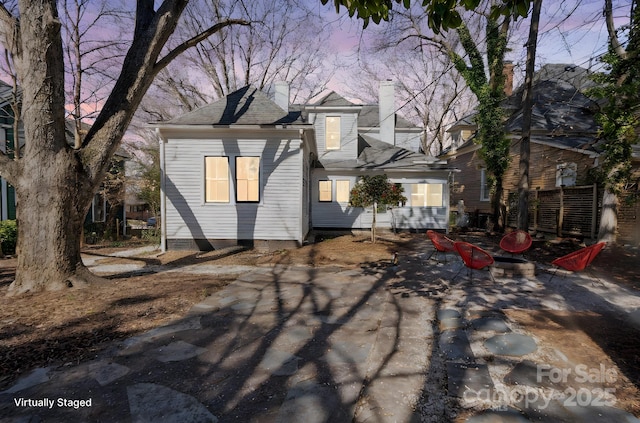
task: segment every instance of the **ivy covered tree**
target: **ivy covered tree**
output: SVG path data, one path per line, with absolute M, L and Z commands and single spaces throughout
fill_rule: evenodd
M 604 152 L 601 170 L 601 179 L 604 183 L 603 203 L 598 238 L 603 241 L 615 242 L 617 227 L 617 209 L 620 197 L 631 180 L 632 172 L 632 145 L 639 143 L 640 121 L 640 61 L 638 57 L 640 50 L 640 9 L 638 0 L 631 1 L 631 19 L 629 24 L 616 29 L 613 22 L 612 0 L 605 0 L 605 15 L 609 36 L 609 51 L 601 59 L 605 66 L 605 72 L 594 76 L 599 86 L 591 91 L 593 95 L 606 101 L 598 116 L 599 121 L 602 126 L 601 135 L 604 140 L 602 148 Z M 627 41 L 623 44 L 619 39 L 623 34 Z
M 387 175 L 376 175 L 374 176 L 362 176 L 350 193 L 350 206 L 355 207 L 369 207 L 373 206 L 373 219 L 371 233 L 371 239 L 375 244 L 376 236 L 376 217 L 379 207 L 387 208 L 397 206 L 406 203 L 407 199 L 403 194 L 404 190 L 402 186 L 389 182 Z

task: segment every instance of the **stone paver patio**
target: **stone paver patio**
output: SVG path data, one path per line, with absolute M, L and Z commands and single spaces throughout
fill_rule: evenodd
M 472 410 L 467 422 L 586 421 L 639 422 L 637 418 L 614 406 L 594 406 L 593 402 L 574 405 L 559 395 L 571 386 L 554 384 L 548 373 L 540 377 L 548 347 L 510 320 L 502 310 L 509 308 L 567 310 L 590 310 L 594 305 L 586 300 L 566 304 L 566 291 L 580 287 L 603 299 L 597 306 L 629 317 L 629 322 L 639 321 L 640 297 L 610 283 L 598 286 L 583 276 L 555 277 L 543 272 L 530 279 L 501 278 L 495 285 L 484 275 L 475 275 L 472 285 L 463 272 L 452 282 L 461 265 L 456 260 L 443 265 L 427 260 L 429 247 L 426 243 L 422 252 L 401 258 L 399 266 L 364 267 L 360 269 L 292 267 L 266 267 L 227 269 L 238 276 L 235 282 L 193 307 L 188 317 L 116 344 L 93 361 L 54 368 L 37 369 L 0 394 L 0 420 L 11 422 L 44 421 L 161 422 L 442 422 L 454 420 L 456 410 Z M 225 272 L 218 267 L 194 266 L 182 272 Z M 98 260 L 90 264 L 97 271 L 114 272 L 118 269 L 101 268 Z

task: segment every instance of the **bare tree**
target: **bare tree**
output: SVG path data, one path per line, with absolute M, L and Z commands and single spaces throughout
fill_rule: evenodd
M 98 104 L 105 100 L 109 92 L 103 88 L 115 82 L 109 69 L 113 60 L 120 61 L 126 50 L 126 45 L 123 40 L 118 37 L 99 38 L 101 34 L 110 33 L 109 25 L 113 25 L 113 19 L 125 12 L 114 9 L 113 4 L 103 0 L 99 3 L 88 0 L 64 0 L 61 6 L 61 16 L 63 44 L 66 68 L 66 95 L 72 102 L 72 108 L 69 115 L 74 124 L 74 148 L 80 148 L 83 134 L 87 131 L 82 126 L 83 120 L 94 118 L 98 112 L 99 108 Z
M 97 278 L 83 265 L 80 254 L 80 229 L 94 194 L 100 186 L 133 115 L 155 76 L 180 54 L 210 36 L 231 25 L 248 23 L 241 19 L 225 19 L 180 40 L 170 49 L 164 49 L 177 26 L 188 0 L 164 0 L 156 6 L 154 0 L 138 0 L 131 40 L 118 77 L 100 112 L 77 149 L 67 144 L 65 132 L 65 71 L 61 21 L 56 0 L 19 0 L 17 10 L 7 9 L 4 3 L 0 4 L 0 41 L 10 53 L 23 94 L 22 99 L 22 121 L 24 125 L 25 143 L 23 159 L 18 162 L 0 154 L 0 174 L 16 187 L 18 229 L 18 260 L 15 280 L 10 287 L 10 294 L 32 291 L 60 289 L 69 286 L 84 286 Z
M 273 1 L 226 1 L 215 2 L 192 2 L 185 10 L 183 28 L 204 28 L 225 16 L 238 16 L 247 21 L 253 22 L 251 26 L 234 27 L 208 38 L 183 55 L 159 75 L 145 103 L 168 104 L 167 111 L 172 114 L 191 110 L 210 102 L 246 85 L 253 84 L 259 89 L 269 91 L 275 81 L 287 81 L 291 87 L 291 101 L 303 102 L 324 90 L 334 72 L 327 61 L 333 55 L 328 46 L 329 31 L 324 30 L 320 20 L 308 18 L 314 13 L 305 3 L 293 0 Z M 177 71 L 188 67 L 189 73 Z M 145 105 L 144 110 L 152 109 Z
M 519 184 L 518 188 L 519 194 L 517 226 L 522 230 L 528 230 L 529 224 L 528 220 L 530 180 L 529 176 L 530 158 L 530 143 L 531 127 L 533 104 L 533 93 L 532 93 L 539 24 L 542 0 L 534 0 L 534 4 L 531 19 L 529 37 L 527 44 L 527 55 L 525 85 L 525 91 L 523 97 L 523 119 L 522 136 L 520 141 Z
M 367 95 L 373 99 L 376 95 L 375 88 L 369 81 L 376 80 L 392 79 L 399 82 L 398 101 L 398 112 L 411 121 L 425 128 L 425 135 L 422 141 L 422 149 L 426 154 L 438 155 L 447 147 L 449 142 L 446 132 L 447 126 L 465 114 L 471 111 L 474 104 L 471 94 L 460 74 L 452 71 L 453 67 L 451 61 L 437 49 L 423 43 L 415 38 L 399 41 L 389 26 L 374 35 L 376 41 L 370 46 L 364 46 L 361 53 L 359 74 L 365 73 L 366 78 L 354 77 L 352 95 Z

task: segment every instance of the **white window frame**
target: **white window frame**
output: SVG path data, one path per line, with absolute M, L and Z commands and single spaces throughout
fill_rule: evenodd
M 566 186 L 564 187 L 572 186 L 576 186 L 577 176 L 577 164 L 572 162 L 567 162 L 556 165 L 556 187 Z
M 204 202 L 208 204 L 230 204 L 230 184 L 231 180 L 230 175 L 231 172 L 229 158 L 228 156 L 205 156 L 204 161 Z M 210 200 L 207 195 L 209 183 L 217 183 L 225 180 L 218 176 L 220 175 L 208 176 L 207 169 L 207 158 L 218 159 L 226 159 L 227 172 L 226 179 L 226 195 L 226 199 L 218 199 Z
M 341 146 L 341 116 L 325 116 L 325 150 L 340 150 Z M 329 131 L 329 119 L 337 119 L 337 131 L 335 130 Z M 330 136 L 337 135 L 337 139 L 335 140 Z
M 443 207 L 444 201 L 444 184 L 438 183 L 412 183 L 410 189 L 411 207 Z M 436 185 L 440 188 L 436 190 Z
M 318 183 L 318 202 L 326 203 L 328 202 L 332 202 L 333 200 L 333 182 L 332 180 L 328 180 L 324 179 L 326 180 L 319 180 Z M 327 193 L 328 191 L 329 197 L 327 200 L 326 197 L 323 200 L 323 193 Z M 323 190 L 323 186 L 329 188 Z
M 480 201 L 490 201 L 490 190 L 488 186 L 487 179 L 487 172 L 486 168 L 482 168 L 481 170 L 480 181 Z
M 341 203 L 349 203 L 350 197 L 350 193 L 351 185 L 349 180 L 343 180 L 336 180 L 336 202 Z M 344 185 L 346 185 L 346 191 L 344 191 Z M 342 189 L 340 188 L 343 184 Z M 343 196 L 346 194 L 346 197 Z
M 261 178 L 261 169 L 262 161 L 260 156 L 243 156 L 239 155 L 235 157 L 234 163 L 235 165 L 235 172 L 234 179 L 236 195 L 236 203 L 259 203 L 261 199 L 261 188 L 260 184 Z M 240 195 L 240 181 L 241 181 L 238 177 L 238 161 L 242 159 L 257 159 L 258 161 L 255 179 L 246 179 L 247 183 L 247 198 L 249 198 L 249 185 L 253 182 L 258 185 L 256 188 L 257 192 L 257 199 L 239 199 Z

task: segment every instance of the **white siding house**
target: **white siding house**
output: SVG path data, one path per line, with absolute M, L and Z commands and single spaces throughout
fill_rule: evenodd
M 451 171 L 444 162 L 393 144 L 398 138 L 407 145 L 419 138 L 422 131 L 404 120 L 386 119 L 386 128 L 377 127 L 371 116 L 383 107 L 356 105 L 332 92 L 316 103 L 302 106 L 288 104 L 288 86 L 277 85 L 275 102 L 255 88 L 247 86 L 214 103 L 168 121 L 152 124 L 161 140 L 163 247 L 170 249 L 214 249 L 231 244 L 260 241 L 301 245 L 310 230 L 315 228 L 350 229 L 371 227 L 371 211 L 349 206 L 349 194 L 361 175 L 386 173 L 392 181 L 404 186 L 408 204 L 378 216 L 378 228 L 383 226 L 411 229 L 446 229 L 448 222 L 448 179 Z M 389 142 L 379 139 L 381 134 L 391 134 Z M 368 115 L 359 121 L 362 112 Z

